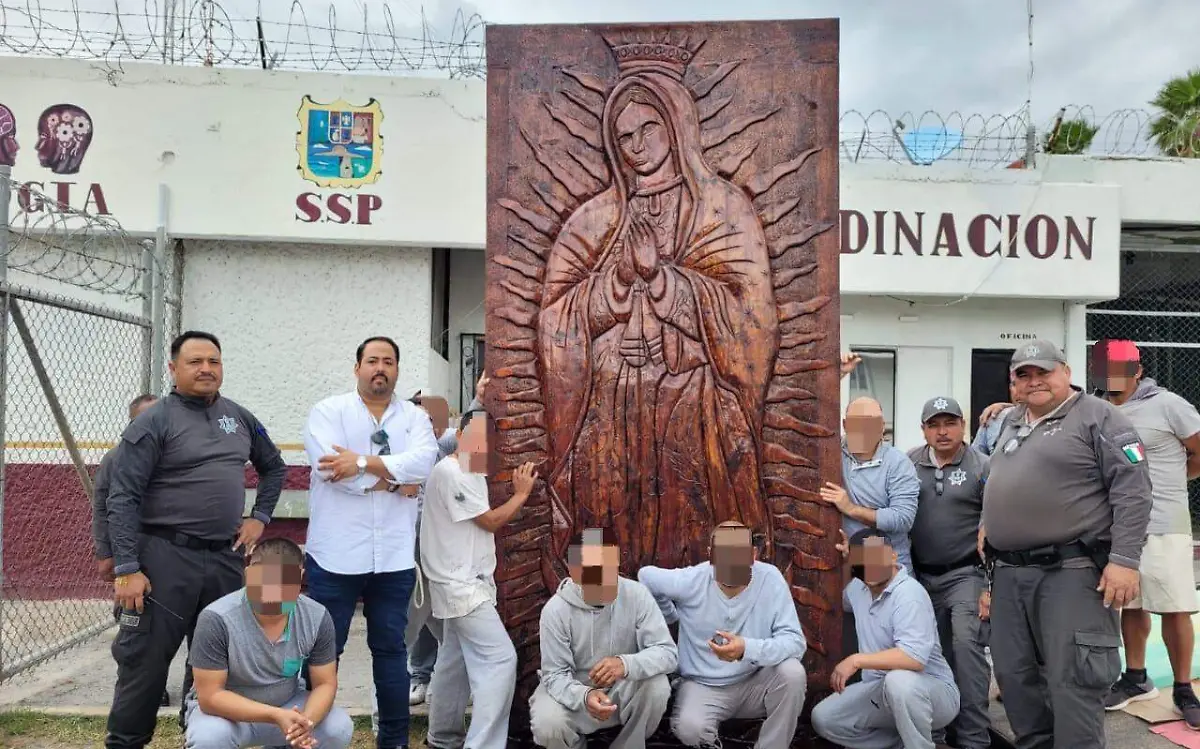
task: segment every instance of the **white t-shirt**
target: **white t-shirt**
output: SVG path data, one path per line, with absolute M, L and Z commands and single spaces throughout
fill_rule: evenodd
M 467 615 L 485 603 L 496 605 L 496 586 L 493 578 L 497 563 L 494 536 L 476 524 L 473 519 L 490 510 L 486 475 L 463 472 L 456 455 L 449 455 L 435 466 L 426 483 L 420 533 L 421 565 L 429 584 L 430 602 L 433 616 L 440 619 L 458 618 Z

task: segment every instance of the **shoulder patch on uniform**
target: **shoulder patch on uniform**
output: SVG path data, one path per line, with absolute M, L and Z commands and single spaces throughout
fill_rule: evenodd
M 1137 464 L 1145 461 L 1145 453 L 1144 448 L 1140 441 L 1135 441 L 1121 445 L 1121 450 L 1128 461 L 1132 464 Z
M 455 493 L 454 496 L 455 500 L 459 502 L 466 502 L 466 497 L 464 493 L 460 491 Z

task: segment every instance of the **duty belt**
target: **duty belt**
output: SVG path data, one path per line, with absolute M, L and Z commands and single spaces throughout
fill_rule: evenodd
M 1107 560 L 1108 548 L 1100 545 L 1092 547 L 1078 541 L 1066 544 L 1053 545 L 1018 551 L 991 550 L 994 559 L 1007 565 L 1020 566 L 1055 567 L 1067 559 L 1080 558 L 1092 558 L 1102 569 L 1104 565 L 1099 562 L 1102 557 Z
M 919 574 L 930 576 L 938 576 L 943 575 L 955 570 L 971 567 L 981 567 L 982 563 L 977 552 L 972 552 L 970 555 L 952 563 L 943 565 L 924 564 L 914 561 L 914 567 Z
M 143 526 L 142 533 L 164 539 L 175 545 L 194 550 L 219 551 L 232 548 L 232 539 L 218 540 L 204 539 L 180 532 L 156 526 Z

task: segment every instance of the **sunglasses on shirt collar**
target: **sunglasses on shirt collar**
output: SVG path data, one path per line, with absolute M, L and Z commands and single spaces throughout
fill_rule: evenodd
M 1018 429 L 1016 435 L 1009 440 L 1004 446 L 1003 450 L 1005 454 L 1011 455 L 1017 451 L 1028 437 L 1032 434 L 1034 427 L 1028 424 L 1022 424 Z
M 379 455 L 390 455 L 390 450 L 389 437 L 386 431 L 381 429 L 371 435 L 371 442 L 376 445 L 380 445 Z

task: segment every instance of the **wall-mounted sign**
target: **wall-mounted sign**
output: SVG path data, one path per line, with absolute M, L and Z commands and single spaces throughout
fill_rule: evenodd
M 93 138 L 94 127 L 91 115 L 80 106 L 72 104 L 56 104 L 43 109 L 37 121 L 35 151 L 39 166 L 57 175 L 67 176 L 77 174 L 81 168 Z M 16 192 L 16 201 L 24 213 L 37 213 L 45 210 L 45 200 L 39 193 L 52 197 L 60 205 L 96 215 L 111 215 L 102 187 L 99 183 L 85 183 L 61 180 L 38 181 L 30 180 L 21 183 Z M 16 168 L 21 147 L 17 137 L 17 116 L 10 107 L 0 104 L 0 165 Z
M 842 181 L 840 286 L 843 293 L 899 296 L 1020 297 L 1091 301 L 1114 298 L 1119 292 L 1120 211 L 1118 187 L 1110 185 L 1011 182 L 929 181 L 917 184 L 901 180 L 857 179 Z
M 1022 332 L 1020 333 L 1003 333 L 999 335 L 1000 340 L 1009 342 L 1014 341 L 1021 341 L 1038 340 L 1039 336 L 1035 333 L 1027 332 Z
M 383 140 L 380 130 L 383 114 L 379 103 L 372 98 L 366 105 L 356 106 L 340 99 L 329 104 L 319 104 L 306 94 L 297 113 L 300 128 L 297 134 L 298 170 L 302 178 L 322 188 L 355 189 L 375 183 L 380 178 Z M 376 194 L 363 193 L 355 195 L 339 192 L 327 193 L 308 191 L 298 195 L 295 202 L 297 222 L 311 223 L 319 221 L 340 224 L 371 225 L 372 213 L 382 208 L 382 199 Z
M 1095 238 L 1096 216 L 1049 216 L 1041 213 L 1027 218 L 1018 214 L 959 216 L 953 213 L 927 214 L 922 211 L 908 212 L 873 210 L 870 217 L 857 210 L 841 210 L 841 253 L 848 254 L 900 255 L 960 257 L 967 252 L 985 258 L 1000 255 L 1010 258 L 1027 257 L 1042 260 L 1053 258 L 1091 260 Z

